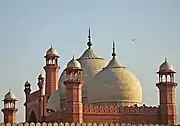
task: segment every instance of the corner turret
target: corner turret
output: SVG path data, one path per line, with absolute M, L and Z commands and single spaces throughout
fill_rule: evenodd
M 67 121 L 69 122 L 82 123 L 83 121 L 83 110 L 82 95 L 82 91 L 83 81 L 82 77 L 83 75 L 83 71 L 79 62 L 73 58 L 68 64 L 66 70 L 65 68 L 66 74 L 66 81 L 65 79 L 64 84 L 66 88 L 66 103 Z
M 166 58 L 164 62 L 160 65 L 159 70 L 157 73 L 159 77 L 158 82 L 156 85 L 159 89 L 159 93 L 160 101 L 159 100 L 160 106 L 160 120 L 161 124 L 176 124 L 176 112 L 175 95 L 175 89 L 177 85 L 178 84 L 174 82 L 174 74 L 176 73 L 171 65 L 168 63 L 167 58 Z
M 46 73 L 46 75 L 45 94 L 47 98 L 48 100 L 50 96 L 57 90 L 58 84 L 58 73 L 60 68 L 58 64 L 58 60 L 59 56 L 57 52 L 52 46 L 51 44 L 51 48 L 46 52 L 45 60 L 46 58 L 46 66 L 45 64 L 44 69 Z
M 4 109 L 3 107 L 2 111 L 4 114 L 4 123 L 16 123 L 16 113 L 18 110 L 16 107 L 16 102 L 17 100 L 15 95 L 9 90 L 9 91 L 4 97 L 4 101 L 3 99 L 4 103 Z

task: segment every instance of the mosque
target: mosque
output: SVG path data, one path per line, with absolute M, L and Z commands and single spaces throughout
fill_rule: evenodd
M 46 62 L 44 67 L 45 73 L 45 78 L 40 74 L 38 77 L 38 89 L 35 91 L 31 91 L 31 84 L 27 81 L 24 86 L 25 96 L 26 100 L 24 104 L 25 108 L 25 116 L 26 122 L 64 122 L 87 123 L 92 122 L 101 123 L 125 123 L 138 124 L 142 123 L 151 124 L 175 124 L 176 122 L 175 88 L 177 84 L 174 79 L 175 72 L 173 68 L 166 59 L 160 66 L 157 73 L 159 78 L 156 85 L 159 90 L 159 104 L 156 106 L 148 106 L 142 103 L 142 89 L 141 84 L 137 77 L 134 75 L 116 59 L 115 44 L 113 41 L 112 59 L 108 62 L 101 57 L 97 56 L 92 47 L 91 37 L 89 28 L 88 42 L 87 43 L 88 48 L 84 52 L 77 60 L 74 56 L 70 62 L 68 62 L 66 67 L 59 77 L 58 72 L 60 70 L 59 61 L 59 56 L 56 50 L 52 47 L 47 51 L 44 57 Z M 4 114 L 4 122 L 16 123 L 16 112 L 18 111 L 16 104 L 17 99 L 13 93 L 10 90 L 4 97 L 4 107 L 2 111 Z

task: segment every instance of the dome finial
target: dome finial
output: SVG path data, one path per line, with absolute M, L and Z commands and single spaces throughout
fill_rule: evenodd
M 165 62 L 167 62 L 167 57 L 165 57 Z
M 112 55 L 114 59 L 116 55 L 115 50 L 115 43 L 113 39 L 113 50 Z
M 9 92 L 11 92 L 11 89 L 9 87 Z
M 73 55 L 73 61 L 75 58 L 74 53 Z
M 92 44 L 91 41 L 91 36 L 90 29 L 89 27 L 89 32 L 88 39 L 88 43 L 87 44 L 89 49 L 91 49 Z
M 52 43 L 51 45 L 51 50 L 52 48 Z

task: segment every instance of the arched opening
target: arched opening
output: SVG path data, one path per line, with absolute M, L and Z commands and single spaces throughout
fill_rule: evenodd
M 167 82 L 171 82 L 171 76 L 169 75 L 167 75 Z
M 162 82 L 166 82 L 166 76 L 164 74 L 162 77 Z
M 33 122 L 36 123 L 37 121 L 37 119 L 34 111 L 33 111 L 30 113 L 29 122 Z

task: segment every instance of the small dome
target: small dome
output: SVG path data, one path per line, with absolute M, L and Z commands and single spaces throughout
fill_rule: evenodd
M 50 49 L 48 49 L 48 52 L 47 50 L 46 55 L 54 55 L 58 56 L 58 55 L 57 51 L 53 48 L 52 49 L 52 45 Z
M 41 79 L 45 77 L 41 74 L 39 74 L 38 78 Z
M 76 59 L 75 60 L 73 55 L 73 58 L 71 61 L 69 61 L 68 65 L 67 63 L 67 68 L 74 68 L 81 69 L 81 65 Z
M 159 72 L 166 71 L 174 71 L 174 70 L 172 66 L 167 60 L 167 58 L 165 58 L 165 61 L 161 64 L 159 68 Z
M 4 96 L 4 100 L 17 100 L 15 95 L 10 91 Z
M 25 86 L 31 86 L 31 85 L 27 80 L 25 83 Z

